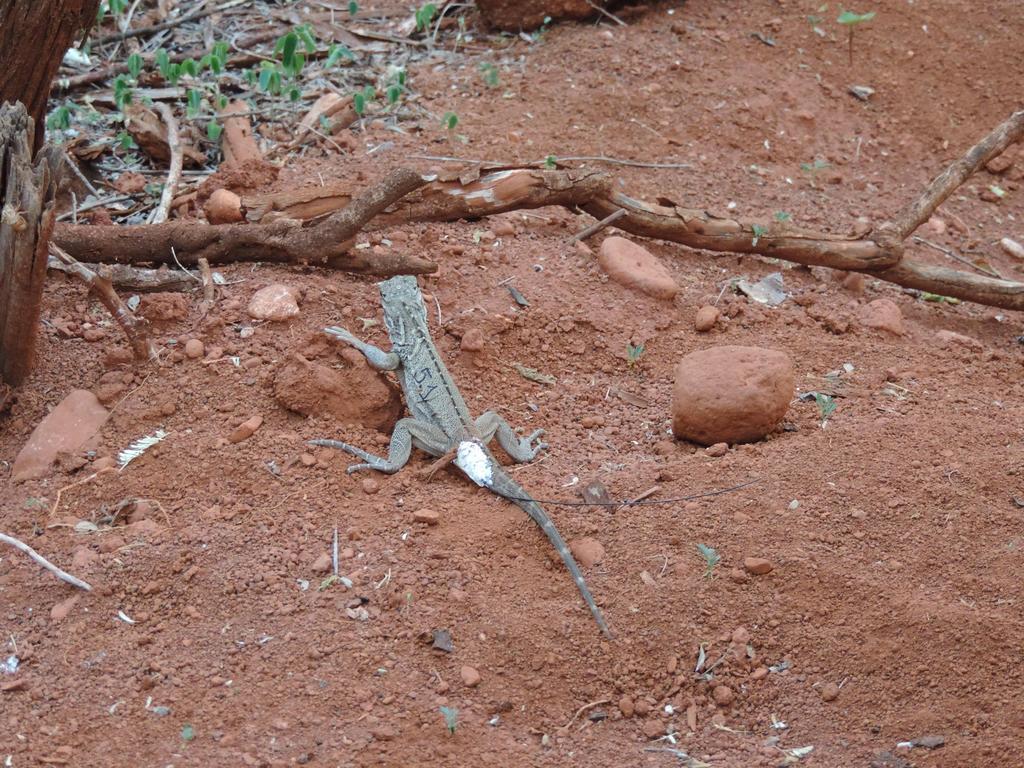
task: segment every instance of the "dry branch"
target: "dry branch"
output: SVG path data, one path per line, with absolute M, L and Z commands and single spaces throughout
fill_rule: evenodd
M 69 271 L 84 282 L 89 287 L 90 293 L 94 294 L 108 310 L 114 319 L 123 330 L 132 348 L 136 360 L 143 361 L 155 359 L 158 353 L 145 330 L 144 322 L 133 313 L 121 300 L 113 288 L 110 280 L 100 276 L 77 261 L 58 246 L 51 244 L 50 248 L 56 258 L 68 267 Z
M 96 226 L 58 225 L 54 235 L 54 242 L 81 262 L 151 263 L 166 264 L 175 262 L 172 247 L 182 265 L 196 265 L 199 258 L 205 258 L 212 264 L 239 261 L 257 261 L 313 265 L 375 275 L 420 274 L 435 271 L 436 264 L 417 257 L 398 254 L 377 255 L 368 250 L 350 250 L 351 241 L 369 220 L 426 182 L 419 174 L 406 169 L 394 172 L 352 200 L 349 205 L 314 226 L 304 227 L 298 221 L 284 220 L 263 224 L 206 225 L 193 221 L 173 221 L 160 224 L 122 227 L 114 225 Z
M 121 264 L 106 264 L 103 269 L 105 278 L 109 280 L 113 287 L 141 293 L 148 292 L 180 292 L 192 289 L 196 284 L 194 279 L 179 270 L 151 269 Z M 73 274 L 75 270 L 52 255 L 48 260 L 47 269 Z
M 171 205 L 181 176 L 183 160 L 182 147 L 180 142 L 177 122 L 169 106 L 163 103 L 158 103 L 154 106 L 159 112 L 166 127 L 167 142 L 170 154 L 168 175 L 162 191 L 160 200 L 150 219 L 150 224 L 158 224 L 167 220 L 169 215 Z
M 88 591 L 92 590 L 91 585 L 84 581 L 62 570 L 37 552 L 31 547 L 20 540 L 8 535 L 0 533 L 0 543 L 6 543 L 18 549 L 28 555 L 41 566 L 55 575 L 60 579 L 78 588 Z

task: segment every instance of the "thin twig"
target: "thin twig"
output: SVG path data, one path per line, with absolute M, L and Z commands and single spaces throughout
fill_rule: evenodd
M 555 162 L 600 162 L 631 167 L 658 169 L 691 169 L 694 165 L 686 163 L 653 163 L 629 160 L 600 155 L 598 156 L 555 156 Z M 531 162 L 529 165 L 543 165 L 547 163 L 547 159 Z
M 156 358 L 158 353 L 144 328 L 143 322 L 124 304 L 112 287 L 111 281 L 90 270 L 67 253 L 55 243 L 51 242 L 49 246 L 51 254 L 68 267 L 70 272 L 83 281 L 106 308 L 124 332 L 133 350 L 136 360 L 151 360 Z
M 79 167 L 77 163 L 66 150 L 64 156 L 68 165 L 76 176 L 86 187 L 95 198 L 100 198 L 100 193 L 84 174 Z
M 177 18 L 154 25 L 104 36 L 92 41 L 94 46 L 97 46 L 112 42 L 121 41 L 129 38 L 145 36 L 176 27 L 184 23 L 200 19 L 213 14 L 248 2 L 248 0 L 229 0 L 229 1 L 211 8 L 200 9 L 183 15 Z
M 586 0 L 588 5 L 603 15 L 615 22 L 621 26 L 627 26 L 626 23 L 616 16 L 605 9 L 599 6 L 590 0 Z
M 913 235 L 913 240 L 930 247 L 967 266 L 983 274 L 1001 279 L 1004 279 L 1002 275 L 996 272 L 994 268 L 985 269 L 958 254 L 954 251 L 917 235 Z
M 18 539 L 2 533 L 0 533 L 0 542 L 6 543 L 18 549 L 28 555 L 40 565 L 47 570 L 48 570 L 60 579 L 76 587 L 90 592 L 92 588 L 90 584 L 66 572 L 48 560 L 37 552 L 31 547 Z
M 577 710 L 570 720 L 561 730 L 565 730 L 572 726 L 572 725 L 581 714 L 588 709 L 604 704 L 610 703 L 610 700 L 599 700 L 584 705 Z
M 128 200 L 133 200 L 133 195 L 116 195 L 99 199 L 82 205 L 77 207 L 77 214 L 114 203 L 121 202 Z M 63 221 L 73 216 L 72 212 L 67 212 L 57 217 L 56 221 Z
M 569 240 L 570 244 L 583 240 L 595 234 L 626 214 L 625 209 L 620 208 L 607 216 L 582 230 Z
M 167 220 L 169 214 L 172 201 L 182 173 L 183 156 L 182 149 L 179 139 L 177 123 L 169 106 L 163 103 L 157 103 L 153 106 L 160 114 L 166 126 L 168 143 L 170 154 L 168 176 L 163 188 L 160 201 L 150 218 L 150 224 L 158 224 Z
M 215 297 L 215 287 L 211 270 L 208 260 L 206 258 L 200 257 L 197 262 L 202 278 L 202 284 L 204 295 L 204 300 L 210 304 L 214 303 Z

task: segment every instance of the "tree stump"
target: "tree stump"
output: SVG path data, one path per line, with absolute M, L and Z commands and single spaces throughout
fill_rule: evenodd
M 33 364 L 43 285 L 46 275 L 49 243 L 55 220 L 53 203 L 58 159 L 53 152 L 40 152 L 36 163 L 32 162 L 32 140 L 34 123 L 21 103 L 9 104 L 5 102 L 0 107 L 0 381 L 12 387 L 19 385 L 27 376 Z M 6 399 L 0 391 L 0 402 Z

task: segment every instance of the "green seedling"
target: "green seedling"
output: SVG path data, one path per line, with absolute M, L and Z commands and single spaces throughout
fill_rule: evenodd
M 195 734 L 193 726 L 189 724 L 185 724 L 182 729 L 180 735 L 182 740 L 186 742 L 190 742 L 194 740 Z
M 123 111 L 125 107 L 132 102 L 132 90 L 128 79 L 123 76 L 117 76 L 114 81 L 114 96 L 115 104 L 119 110 Z
M 773 214 L 773 218 L 778 222 L 786 222 L 791 221 L 792 217 L 788 212 L 783 211 L 779 211 Z
M 143 60 L 140 54 L 136 52 L 128 56 L 125 63 L 132 78 L 137 79 L 143 67 Z
M 445 114 L 442 120 L 442 124 L 449 133 L 453 132 L 459 123 L 459 118 L 456 113 L 449 111 L 445 113 Z
M 458 725 L 458 708 L 441 706 L 439 709 L 444 718 L 447 729 L 450 735 L 454 735 Z
M 836 409 L 837 404 L 832 396 L 823 393 L 815 392 L 814 397 L 818 410 L 822 428 L 824 428 L 827 422 Z
M 117 136 L 118 142 L 121 149 L 126 151 L 137 148 L 137 146 L 132 136 L 126 131 L 120 131 Z
M 353 0 L 348 3 L 348 12 L 351 18 L 357 15 L 359 8 L 358 3 Z
M 813 162 L 809 163 L 801 163 L 800 166 L 801 171 L 808 174 L 810 178 L 811 186 L 816 188 L 817 173 L 830 167 L 828 162 L 821 158 L 815 158 Z
M 427 29 L 437 13 L 437 6 L 433 3 L 426 3 L 414 12 L 414 18 L 417 31 L 424 31 Z
M 351 50 L 344 45 L 337 44 L 330 47 L 328 56 L 325 62 L 325 68 L 329 68 L 334 66 L 339 61 L 343 58 L 350 60 L 355 60 L 355 56 Z
M 549 155 L 545 157 L 544 164 L 545 169 L 554 170 L 557 166 L 557 160 L 555 155 Z
M 698 542 L 697 547 L 698 551 L 705 563 L 705 571 L 703 576 L 706 580 L 713 578 L 715 568 L 720 562 L 721 558 L 715 549 Z
M 644 345 L 635 345 L 630 342 L 627 345 L 627 365 L 631 368 L 636 367 L 644 353 L 645 349 Z
M 838 23 L 847 27 L 848 31 L 848 41 L 849 63 L 852 67 L 853 61 L 853 49 L 854 31 L 857 26 L 871 20 L 875 17 L 876 12 L 872 11 L 861 14 L 846 10 L 841 12 L 837 20 Z
M 65 104 L 54 110 L 48 117 L 46 121 L 46 127 L 51 130 L 64 130 L 70 127 L 70 119 L 74 106 Z
M 947 303 L 951 305 L 957 305 L 962 302 L 958 299 L 942 295 L 926 292 L 928 291 L 922 291 L 920 295 L 923 300 L 928 302 L 943 303 Z
M 759 239 L 765 236 L 768 232 L 768 227 L 758 224 L 753 224 L 752 226 L 753 236 L 751 245 L 756 248 Z
M 483 62 L 479 66 L 485 85 L 490 88 L 497 88 L 500 84 L 500 75 L 497 66 L 489 62 Z

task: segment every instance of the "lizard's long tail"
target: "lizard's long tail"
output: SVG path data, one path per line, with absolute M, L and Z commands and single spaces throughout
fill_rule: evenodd
M 611 640 L 613 636 L 600 610 L 597 606 L 589 590 L 577 564 L 568 547 L 553 523 L 541 506 L 531 498 L 528 492 L 517 483 L 494 461 L 494 470 L 488 487 L 497 494 L 511 501 L 521 508 L 540 527 L 559 554 L 563 562 L 569 571 L 592 615 L 603 634 Z

